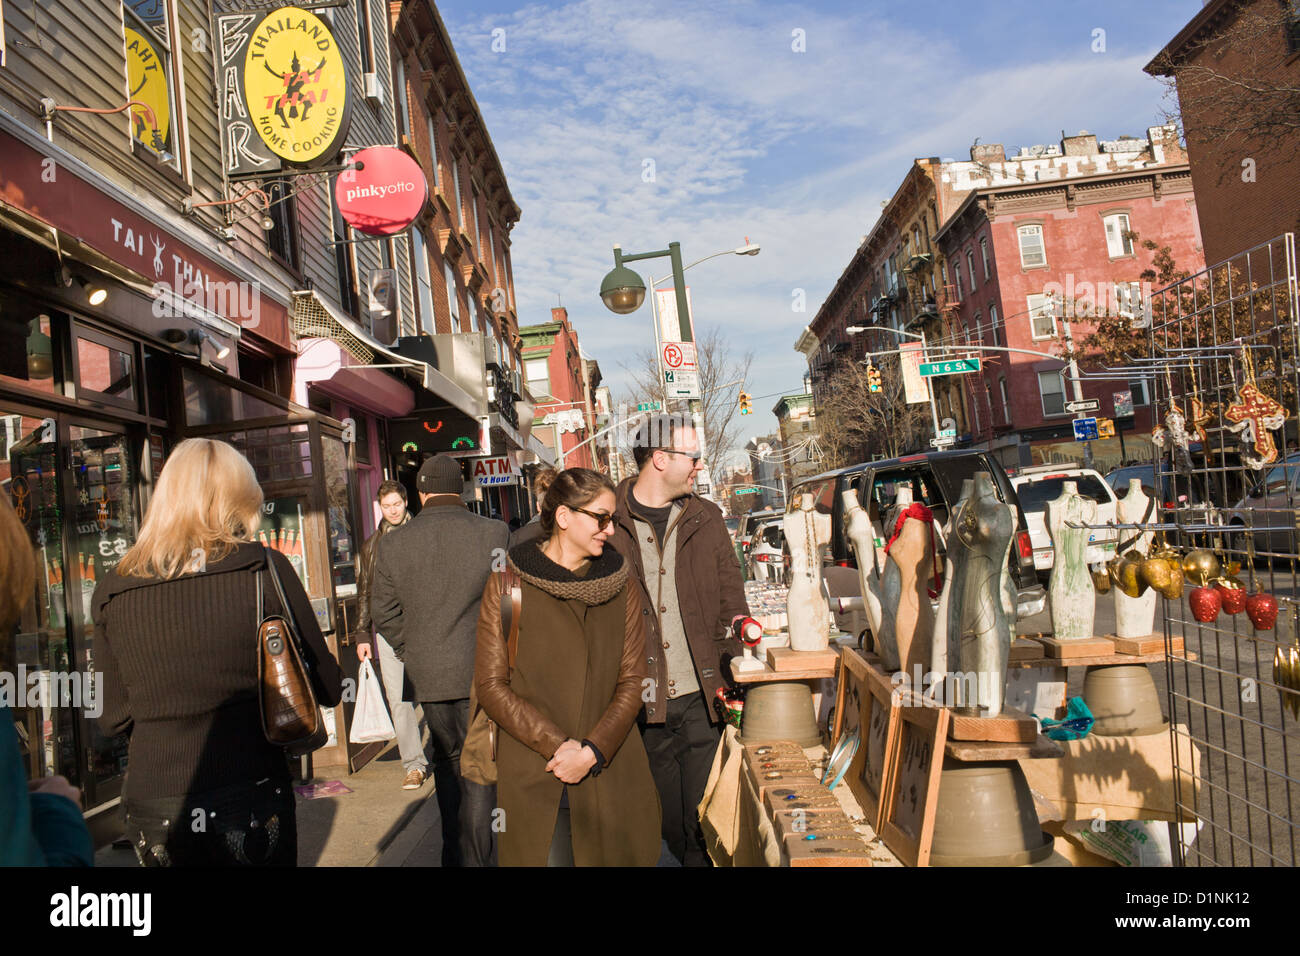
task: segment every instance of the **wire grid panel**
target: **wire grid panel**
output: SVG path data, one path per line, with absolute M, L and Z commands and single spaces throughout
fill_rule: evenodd
M 1192 548 L 1212 548 L 1225 569 L 1254 593 L 1273 594 L 1280 610 L 1275 627 L 1257 630 L 1248 614 L 1223 611 L 1210 624 L 1196 621 L 1189 608 L 1190 580 L 1181 601 L 1164 600 L 1166 648 L 1180 635 L 1197 660 L 1167 655 L 1165 673 L 1174 754 L 1176 803 L 1185 820 L 1198 822 L 1199 830 L 1174 848 L 1181 865 L 1295 865 L 1297 857 L 1297 802 L 1300 797 L 1300 738 L 1295 735 L 1300 697 L 1287 683 L 1300 688 L 1300 651 L 1291 679 L 1286 650 L 1296 641 L 1299 613 L 1297 503 L 1300 499 L 1300 455 L 1296 451 L 1300 375 L 1297 371 L 1297 276 L 1294 234 L 1284 235 L 1155 292 L 1151 304 L 1152 377 L 1162 422 L 1168 427 L 1171 406 L 1185 415 L 1187 445 L 1167 439 L 1156 465 L 1156 485 L 1164 511 L 1168 542 L 1184 554 Z M 1258 417 L 1259 405 L 1243 401 L 1239 390 L 1253 382 L 1259 392 L 1281 404 L 1282 413 L 1265 422 Z M 1200 753 L 1199 767 L 1190 754 L 1192 746 Z M 1270 438 L 1276 450 L 1266 454 Z

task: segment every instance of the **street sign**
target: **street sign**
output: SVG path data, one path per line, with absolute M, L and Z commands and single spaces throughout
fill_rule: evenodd
M 1087 418 L 1075 419 L 1073 423 L 1074 441 L 1084 441 L 1097 440 L 1099 436 L 1098 431 L 1098 420 L 1095 418 Z
M 942 436 L 929 440 L 932 447 L 945 447 L 949 445 L 955 444 L 956 440 L 955 436 Z
M 938 439 L 955 439 L 956 435 L 956 428 L 942 428 L 937 434 Z
M 1133 398 L 1131 389 L 1130 390 L 1113 392 L 1114 412 L 1116 418 L 1125 418 L 1133 416 Z
M 1070 413 L 1093 412 L 1100 410 L 1100 400 L 1096 399 L 1087 399 L 1085 400 L 1067 401 L 1065 404 L 1066 411 Z
M 694 371 L 696 367 L 696 348 L 694 343 L 672 342 L 665 342 L 661 350 L 662 367 L 666 370 Z
M 667 370 L 663 371 L 666 391 L 669 398 L 678 398 L 697 399 L 701 398 L 698 373 L 694 371 Z
M 1115 424 L 1113 420 L 1108 418 L 1098 418 L 1098 434 L 1101 439 L 1111 438 L 1115 437 Z
M 929 377 L 976 372 L 980 371 L 980 358 L 966 358 L 930 363 L 920 363 L 919 370 L 922 377 Z
M 746 487 L 744 488 L 736 488 L 732 490 L 735 495 L 745 495 L 758 494 L 760 489 L 756 487 Z
M 659 411 L 663 408 L 661 402 L 657 401 L 653 401 L 651 402 L 642 402 L 637 404 L 636 409 L 638 411 Z

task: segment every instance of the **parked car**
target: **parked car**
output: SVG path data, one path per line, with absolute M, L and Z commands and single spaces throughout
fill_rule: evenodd
M 1033 548 L 1035 567 L 1041 576 L 1050 572 L 1054 564 L 1054 550 L 1046 522 L 1046 504 L 1060 496 L 1065 482 L 1074 482 L 1080 495 L 1097 503 L 1097 511 L 1094 523 L 1099 525 L 1116 519 L 1117 494 L 1097 471 L 1070 463 L 1038 466 L 1018 470 L 1011 478 L 1027 523 Z M 1085 559 L 1088 564 L 1103 564 L 1115 556 L 1118 534 L 1115 529 L 1092 529 L 1089 533 Z
M 1008 562 L 1018 594 L 1017 619 L 1040 613 L 1046 607 L 1047 595 L 1036 575 L 1030 533 L 1015 490 L 1001 464 L 989 452 L 964 450 L 926 453 L 855 465 L 808 479 L 790 490 L 790 508 L 797 508 L 803 494 L 812 494 L 817 511 L 831 515 L 831 541 L 823 562 L 842 567 L 857 567 L 844 527 L 842 492 L 853 488 L 864 508 L 874 499 L 878 515 L 888 515 L 898 496 L 898 490 L 905 485 L 911 487 L 913 499 L 927 506 L 934 512 L 939 552 L 945 552 L 941 529 L 949 520 L 949 504 L 957 499 L 963 481 L 982 471 L 989 472 L 1000 499 L 1016 508 L 1016 531 Z
M 767 509 L 740 515 L 734 538 L 736 555 L 745 579 L 749 580 L 749 564 L 748 557 L 754 530 L 759 523 L 780 516 L 783 512 L 779 509 Z
M 787 583 L 785 543 L 783 521 L 778 518 L 758 525 L 754 530 L 749 555 L 750 578 L 756 582 L 783 584 Z
M 1254 532 L 1252 546 L 1255 553 L 1296 554 L 1296 535 L 1297 501 L 1300 497 L 1300 455 L 1293 455 L 1265 470 L 1255 485 L 1228 512 L 1226 517 L 1230 534 L 1229 545 L 1232 551 L 1244 555 L 1246 551 L 1246 528 L 1268 529 Z

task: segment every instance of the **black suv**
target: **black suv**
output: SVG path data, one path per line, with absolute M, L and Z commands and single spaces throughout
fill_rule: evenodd
M 1018 593 L 1017 619 L 1040 613 L 1046 606 L 1046 593 L 1037 579 L 1028 529 L 1015 491 L 1004 469 L 989 453 L 981 451 L 949 451 L 920 454 L 855 465 L 808 479 L 793 488 L 790 494 L 791 507 L 796 507 L 800 495 L 813 494 L 818 512 L 831 514 L 832 535 L 829 551 L 822 560 L 841 567 L 856 567 L 855 557 L 844 530 L 842 493 L 852 488 L 865 508 L 874 495 L 881 516 L 889 512 L 902 485 L 910 485 L 914 501 L 924 504 L 934 512 L 936 528 L 942 528 L 949 520 L 949 502 L 956 502 L 963 481 L 982 471 L 989 472 L 1000 500 L 1016 507 L 1017 526 L 1008 561 Z M 883 529 L 887 538 L 893 529 Z

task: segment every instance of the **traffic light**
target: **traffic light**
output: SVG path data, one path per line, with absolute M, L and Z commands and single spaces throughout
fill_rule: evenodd
M 752 410 L 749 396 L 746 392 L 741 391 L 738 397 L 740 414 L 745 415 L 751 414 Z
M 878 392 L 882 390 L 881 376 L 880 369 L 873 365 L 868 368 L 867 372 L 869 389 L 870 392 Z

